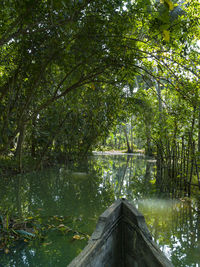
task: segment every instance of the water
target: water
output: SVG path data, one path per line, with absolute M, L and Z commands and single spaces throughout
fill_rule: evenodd
M 72 259 L 86 246 L 88 240 L 74 240 L 73 236 L 81 233 L 89 235 L 94 231 L 99 215 L 116 199 L 123 196 L 133 203 L 144 214 L 148 227 L 154 238 L 166 255 L 173 263 L 176 266 L 200 266 L 200 206 L 198 202 L 192 201 L 192 202 L 187 199 L 176 200 L 171 198 L 169 193 L 162 193 L 155 179 L 155 161 L 146 159 L 142 156 L 110 155 L 105 155 L 96 155 L 87 161 L 81 164 L 64 166 L 35 173 L 28 174 L 10 178 L 1 181 L 0 196 L 0 213 L 17 214 L 24 217 L 37 216 L 39 222 L 47 227 L 47 225 L 51 225 L 52 229 L 48 230 L 43 239 L 22 243 L 15 247 L 11 247 L 8 254 L 0 253 L 0 266 L 8 267 L 19 267 L 28 266 L 32 267 L 45 266 L 52 267 L 59 266 L 67 266 Z M 62 225 L 63 223 L 73 229 L 73 232 L 65 233 L 53 228 L 51 224 Z

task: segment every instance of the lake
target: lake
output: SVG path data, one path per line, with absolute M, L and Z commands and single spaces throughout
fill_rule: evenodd
M 94 230 L 99 216 L 114 200 L 120 197 L 125 197 L 136 206 L 145 217 L 149 229 L 156 242 L 175 266 L 200 266 L 200 202 L 194 199 L 190 200 L 186 198 L 175 199 L 173 193 L 169 190 L 165 190 L 156 179 L 156 164 L 155 160 L 139 155 L 134 155 L 97 153 L 86 161 L 80 163 L 64 165 L 40 171 L 8 178 L 2 179 L 0 191 L 0 213 L 27 218 L 37 218 L 38 223 L 44 227 L 44 234 L 40 239 L 29 242 L 24 241 L 10 248 L 8 254 L 0 253 L 0 267 L 21 267 L 25 266 L 36 267 L 42 266 L 44 267 L 67 266 L 74 257 L 86 246 L 88 238 Z

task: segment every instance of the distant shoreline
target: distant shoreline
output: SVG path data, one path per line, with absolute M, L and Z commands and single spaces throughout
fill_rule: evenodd
M 98 155 L 140 155 L 144 156 L 144 150 L 139 150 L 135 151 L 132 153 L 126 153 L 126 150 L 121 151 L 115 150 L 112 150 L 108 151 L 92 151 L 93 154 Z

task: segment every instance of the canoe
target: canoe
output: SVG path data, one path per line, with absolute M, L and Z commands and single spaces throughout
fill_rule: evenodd
M 119 199 L 110 206 L 99 218 L 96 228 L 89 241 L 87 246 L 83 250 L 67 267 L 146 267 L 169 267 L 173 266 L 172 264 L 154 242 L 148 229 L 143 215 L 130 203 L 124 199 Z

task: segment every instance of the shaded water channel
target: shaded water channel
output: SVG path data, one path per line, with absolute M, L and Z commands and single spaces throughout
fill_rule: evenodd
M 155 178 L 155 161 L 147 159 L 140 155 L 129 156 L 125 155 L 106 155 L 102 154 L 91 157 L 88 161 L 81 164 L 73 164 L 43 171 L 5 179 L 1 180 L 0 197 L 0 212 L 12 215 L 17 214 L 26 218 L 36 216 L 41 224 L 49 225 L 52 218 L 56 221 L 58 226 L 64 225 L 74 230 L 68 233 L 59 231 L 53 227 L 47 231 L 44 237 L 39 240 L 35 240 L 28 243 L 24 242 L 15 247 L 11 248 L 8 254 L 0 253 L 0 266 L 6 267 L 41 266 L 46 267 L 67 266 L 70 262 L 87 244 L 87 240 L 83 238 L 78 239 L 73 238 L 76 233 L 80 233 L 84 236 L 90 235 L 94 230 L 99 216 L 113 201 L 119 197 L 125 197 L 135 205 L 144 215 L 150 231 L 158 244 L 175 266 L 200 266 L 200 206 L 199 202 L 186 199 L 176 200 L 171 198 L 170 194 L 162 193 Z

